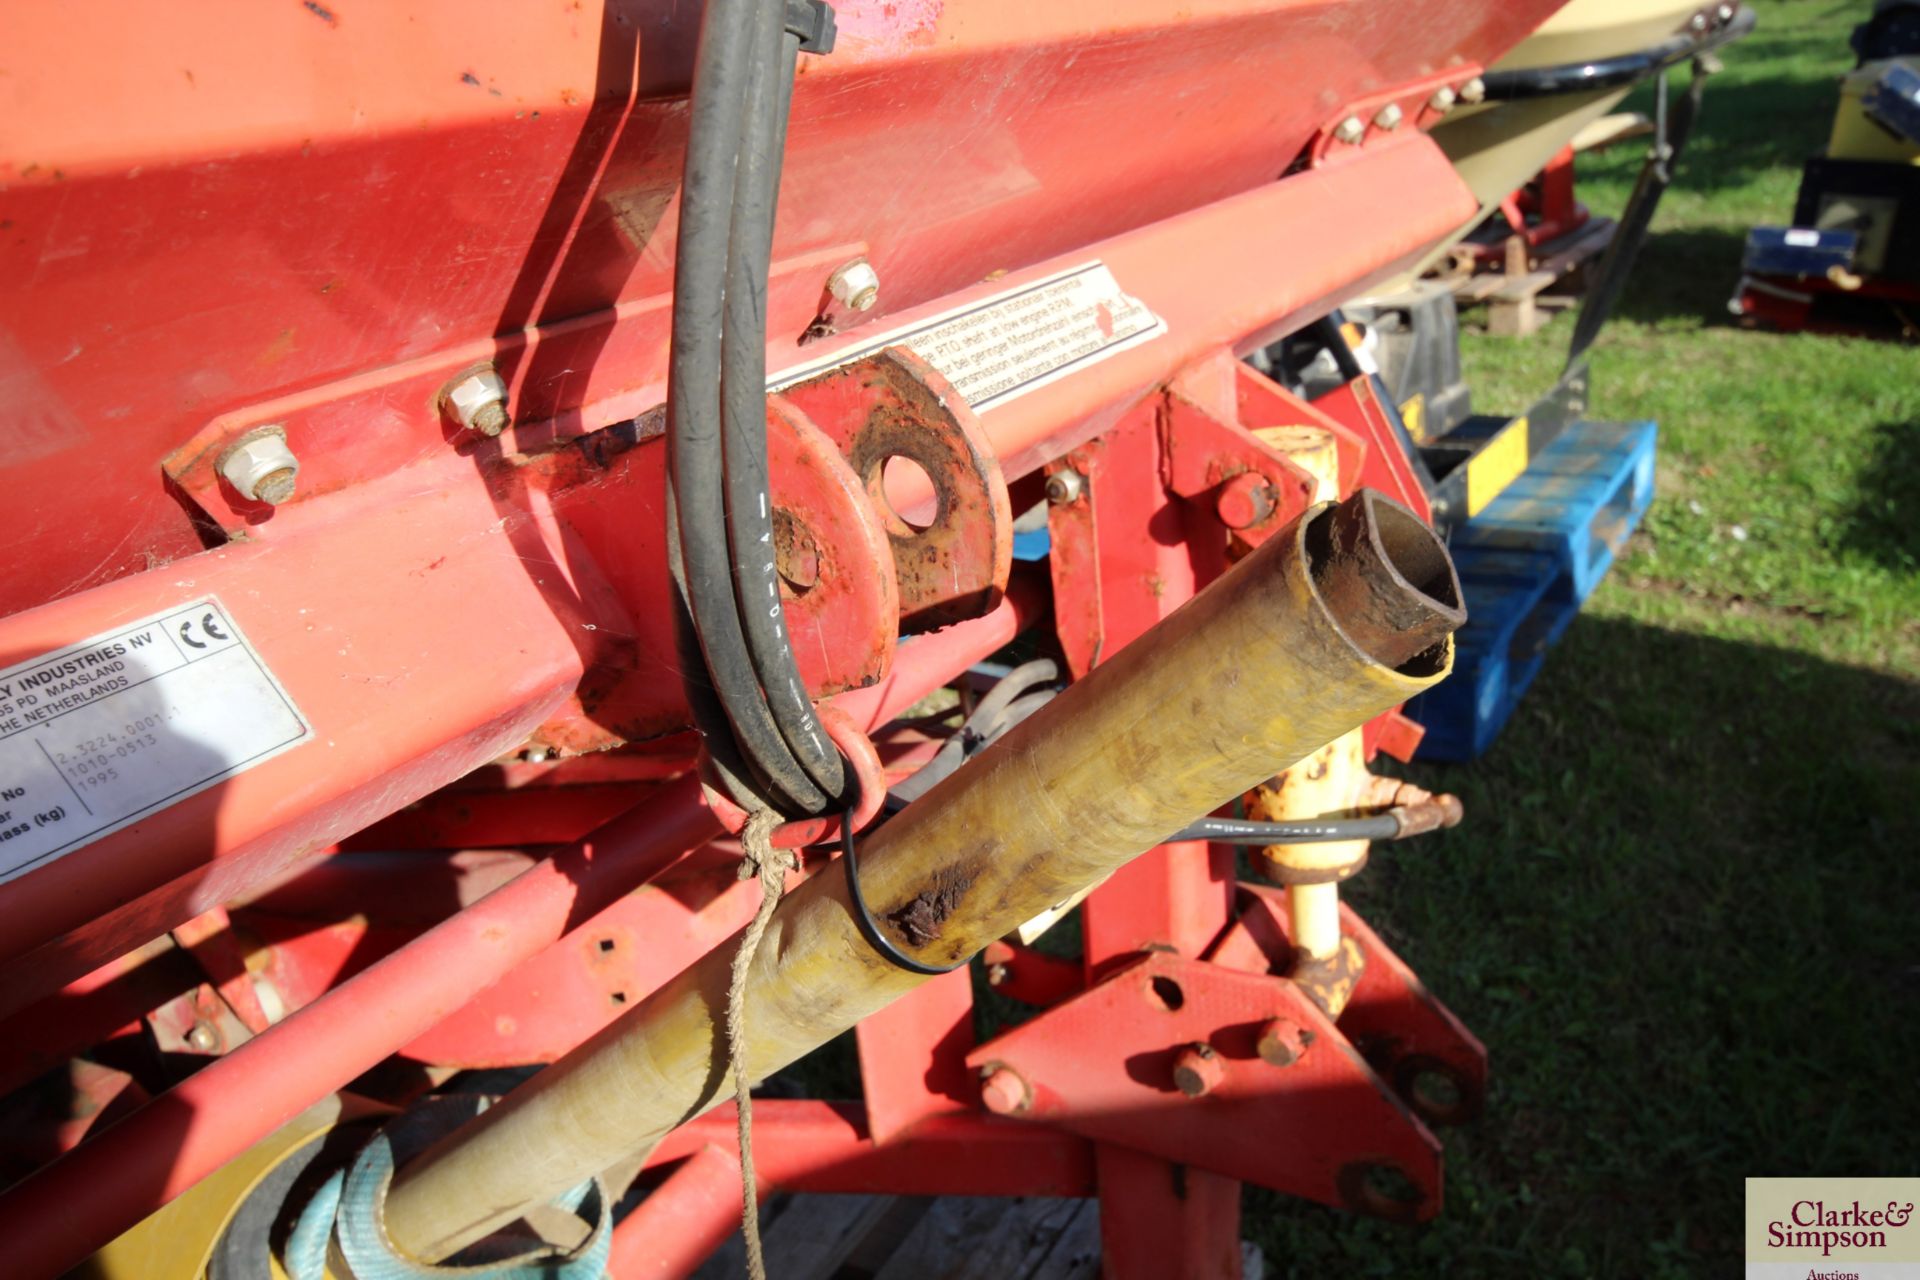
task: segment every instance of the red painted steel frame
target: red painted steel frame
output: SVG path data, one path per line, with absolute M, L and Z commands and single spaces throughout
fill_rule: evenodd
M 9 1265 L 25 1277 L 57 1274 L 192 1185 L 299 1111 L 395 1052 L 504 975 L 718 832 L 692 777 L 666 784 L 659 793 L 591 838 L 545 859 L 274 1028 L 197 1073 L 119 1124 L 0 1196 L 0 1230 L 14 1233 Z M 989 616 L 907 644 L 886 684 L 846 696 L 848 715 L 863 723 L 885 722 L 1012 638 L 1032 611 L 1031 593 L 1017 590 Z
M 0 1200 L 0 1226 L 16 1244 L 10 1265 L 22 1276 L 54 1276 L 188 1188 L 320 1097 L 335 1091 L 454 1010 L 483 988 L 717 832 L 717 826 L 700 802 L 697 781 L 677 782 L 591 839 L 548 858 L 284 1022 L 209 1065 L 113 1128 L 8 1191 Z
M 316 729 L 314 741 L 14 882 L 0 903 L 0 956 L 13 955 L 4 1001 L 30 1000 L 176 923 L 244 892 L 277 871 L 515 746 L 568 705 L 591 665 L 633 668 L 635 659 L 605 650 L 665 603 L 610 595 L 607 573 L 664 594 L 659 565 L 593 564 L 552 504 L 527 495 L 532 510 L 502 509 L 473 460 L 446 452 L 369 482 L 281 507 L 244 542 L 194 558 L 191 567 L 131 576 L 0 622 L 0 660 L 17 659 L 211 593 L 223 598 Z M 1011 477 L 1112 426 L 1188 362 L 1269 329 L 1286 327 L 1411 258 L 1470 213 L 1471 198 L 1430 141 L 1407 134 L 1324 166 L 1087 248 L 1169 323 L 1167 334 L 983 414 L 980 425 Z M 1321 246 L 1306 260 L 1271 253 L 1276 236 Z M 1009 276 L 1001 285 L 1086 259 L 1084 253 Z M 670 657 L 641 653 L 641 669 Z
M 0 535 L 0 667 L 209 594 L 225 602 L 314 728 L 313 741 L 11 883 L 0 897 L 0 1012 L 15 1012 L 180 923 L 239 897 L 552 727 L 614 731 L 588 714 L 608 675 L 670 691 L 656 440 L 561 448 L 660 403 L 692 24 L 674 0 L 622 0 L 557 12 L 512 3 L 277 7 L 221 0 L 183 12 L 129 4 L 76 39 L 68 14 L 26 5 L 11 26 L 0 148 L 0 383 L 9 394 L 0 479 L 13 504 Z M 1353 0 L 841 0 L 841 51 L 803 63 L 769 296 L 769 368 L 783 369 L 902 323 L 1098 258 L 1167 332 L 981 415 L 978 432 L 1009 480 L 1085 450 L 1117 497 L 1081 528 L 1080 567 L 1095 593 L 1062 628 L 1098 619 L 1086 666 L 1140 633 L 1224 567 L 1227 545 L 1208 513 L 1163 489 L 1163 389 L 1184 373 L 1280 334 L 1402 268 L 1469 215 L 1474 201 L 1436 147 L 1412 128 L 1342 149 L 1322 146 L 1328 111 L 1455 70 L 1464 78 L 1519 40 L 1558 0 L 1433 0 L 1412 9 Z M 49 1274 L 126 1226 L 321 1094 L 398 1049 L 713 831 L 683 780 L 595 835 L 544 860 L 0 1198 L 0 1231 L 17 1274 Z M 1204 1246 L 1236 1235 L 1236 1184 L 1196 1170 L 1175 1196 L 1172 1166 L 1125 1149 L 956 1110 L 965 1080 L 950 1070 L 969 1037 L 957 979 L 862 1030 L 880 1072 L 871 1115 L 769 1107 L 759 1126 L 769 1181 L 798 1189 L 1102 1191 L 1113 1275 L 1228 1275 L 1238 1265 Z M 1093 896 L 1084 915 L 1089 977 L 1154 946 L 1197 957 L 1228 926 L 1231 859 L 1201 844 L 1153 852 Z M 274 421 L 302 453 L 301 492 L 271 513 L 226 495 L 207 472 L 207 445 Z M 509 381 L 515 426 L 495 445 L 460 438 L 442 423 L 433 396 L 453 372 L 490 358 Z M 803 348 L 832 267 L 864 253 L 882 276 L 881 306 L 863 316 L 825 311 L 845 335 Z M 899 708 L 918 664 L 949 678 L 964 646 L 947 632 L 905 644 L 869 706 Z M 863 668 L 893 637 L 824 628 L 799 648 L 811 676 Z M 663 1147 L 689 1154 L 730 1140 L 715 1115 Z M 831 484 L 809 494 L 851 523 L 843 546 L 875 548 Z M 198 515 L 247 538 L 202 553 Z M 656 695 L 644 737 L 684 726 Z M 1221 385 L 1207 411 L 1231 424 L 1234 392 Z M 819 440 L 799 424 L 792 456 L 817 459 Z M 725 1171 L 703 1156 L 688 1196 Z M 776 498 L 792 494 L 799 463 L 774 477 Z
M 15 426 L 0 477 L 23 506 L 0 534 L 0 559 L 16 567 L 0 605 L 10 611 L 198 550 L 190 524 L 154 473 L 156 462 L 211 420 L 357 378 L 381 385 L 357 423 L 359 447 L 394 458 L 440 442 L 417 391 L 386 376 L 411 364 L 429 369 L 429 384 L 501 347 L 521 421 L 540 422 L 624 395 L 635 412 L 659 401 L 693 23 L 675 0 L 614 0 L 573 8 L 441 0 L 406 8 L 221 2 L 174 14 L 128 2 L 80 28 L 58 6 L 22 5 L 9 25 L 0 168 L 9 210 L 0 244 L 0 357 Z M 1558 1 L 1434 0 L 1413 8 L 1349 0 L 1051 0 L 842 0 L 837 52 L 802 60 L 768 313 L 781 368 L 815 315 L 830 266 L 865 251 L 884 283 L 867 323 L 1139 226 L 1271 184 L 1302 153 L 1332 105 L 1454 65 L 1464 77 L 1519 41 Z M 522 332 L 610 321 L 569 350 L 523 341 Z M 1390 252 L 1390 245 L 1349 224 L 1350 249 L 1318 242 L 1313 257 Z M 1387 202 L 1402 211 L 1434 193 L 1407 187 Z
M 689 1275 L 740 1226 L 742 1213 L 742 1168 L 736 1146 L 708 1145 L 698 1148 L 615 1227 L 607 1270 L 615 1280 L 640 1280 L 645 1277 L 673 1280 Z M 764 1177 L 757 1179 L 763 1195 L 767 1189 Z

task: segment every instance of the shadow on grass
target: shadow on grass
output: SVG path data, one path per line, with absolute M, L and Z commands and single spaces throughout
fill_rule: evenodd
M 1709 191 L 1749 184 L 1758 173 L 1779 169 L 1797 173 L 1808 157 L 1824 146 L 1838 98 L 1838 78 L 1825 74 L 1805 76 L 1782 75 L 1731 81 L 1709 81 L 1697 131 L 1682 159 L 1680 181 L 1696 190 Z
M 1859 498 L 1845 517 L 1838 542 L 1843 549 L 1868 557 L 1886 568 L 1910 573 L 1920 571 L 1920 422 L 1880 422 L 1873 427 L 1866 460 L 1858 473 Z
M 1677 182 L 1683 188 L 1706 193 L 1749 185 L 1757 175 L 1776 170 L 1798 172 L 1806 159 L 1824 146 L 1838 98 L 1838 77 L 1825 73 L 1744 77 L 1722 76 L 1709 80 L 1699 122 L 1679 165 Z M 1645 155 L 1644 148 L 1621 146 L 1580 161 L 1582 177 L 1630 182 Z M 1769 48 L 1754 38 L 1730 48 L 1724 56 L 1730 64 L 1764 61 Z M 1651 87 L 1642 87 L 1629 96 L 1617 110 L 1654 115 L 1655 99 Z M 1672 93 L 1682 92 L 1686 81 L 1684 73 L 1674 79 Z M 1804 49 L 1806 41 L 1786 41 L 1787 45 Z M 1844 32 L 1837 39 L 1844 48 Z
M 1656 229 L 1645 241 L 1613 317 L 1648 324 L 1669 320 L 1694 320 L 1704 327 L 1729 327 L 1735 323 L 1727 305 L 1740 277 L 1745 238 L 1743 231 L 1708 228 L 1692 228 L 1664 231 Z
M 1495 1078 L 1483 1120 L 1448 1135 L 1448 1204 L 1435 1224 L 1407 1231 L 1256 1193 L 1249 1205 L 1248 1233 L 1301 1274 L 1521 1276 L 1689 1276 L 1738 1266 L 1745 1176 L 1881 1174 L 1907 1166 L 1920 1103 L 1910 1084 L 1920 1045 L 1919 871 L 1920 684 L 1783 651 L 1587 616 L 1576 623 L 1493 753 L 1473 766 L 1414 768 L 1420 782 L 1461 793 L 1469 815 L 1463 827 L 1416 845 L 1389 847 L 1353 885 L 1354 903 L 1489 1046 Z

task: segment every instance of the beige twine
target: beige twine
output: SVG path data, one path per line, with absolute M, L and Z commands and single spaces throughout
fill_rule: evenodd
M 799 865 L 796 851 L 772 849 L 769 838 L 781 820 L 775 812 L 763 809 L 750 815 L 740 837 L 744 855 L 738 873 L 741 880 L 759 878 L 763 897 L 732 961 L 727 1006 L 727 1035 L 736 1095 L 742 1186 L 743 1234 L 750 1280 L 768 1280 L 759 1228 L 756 1179 L 752 1149 L 751 1101 L 745 1025 L 747 977 L 768 924 L 782 895 L 786 873 Z

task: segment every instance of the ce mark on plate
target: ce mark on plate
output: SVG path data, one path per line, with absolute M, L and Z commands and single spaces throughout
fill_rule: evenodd
M 214 612 L 207 612 L 196 623 L 192 618 L 180 623 L 178 633 L 183 643 L 198 650 L 210 648 L 208 641 L 195 638 L 197 633 L 217 642 L 223 642 L 233 639 L 230 634 L 221 629 L 218 617 Z

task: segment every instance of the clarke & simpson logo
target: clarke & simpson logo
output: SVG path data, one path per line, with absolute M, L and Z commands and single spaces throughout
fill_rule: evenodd
M 1914 1222 L 1916 1203 L 1920 1203 L 1920 1178 L 1751 1178 L 1746 1180 L 1747 1253 L 1746 1276 L 1757 1280 L 1920 1280 L 1920 1222 Z
M 1858 1200 L 1843 1208 L 1831 1208 L 1821 1200 L 1800 1200 L 1793 1204 L 1788 1221 L 1777 1220 L 1767 1223 L 1769 1245 L 1778 1248 L 1820 1248 L 1824 1256 L 1831 1256 L 1834 1247 L 1844 1249 L 1887 1248 L 1886 1227 L 1905 1227 L 1914 1210 L 1914 1202 L 1887 1202 L 1884 1207 L 1863 1208 Z

